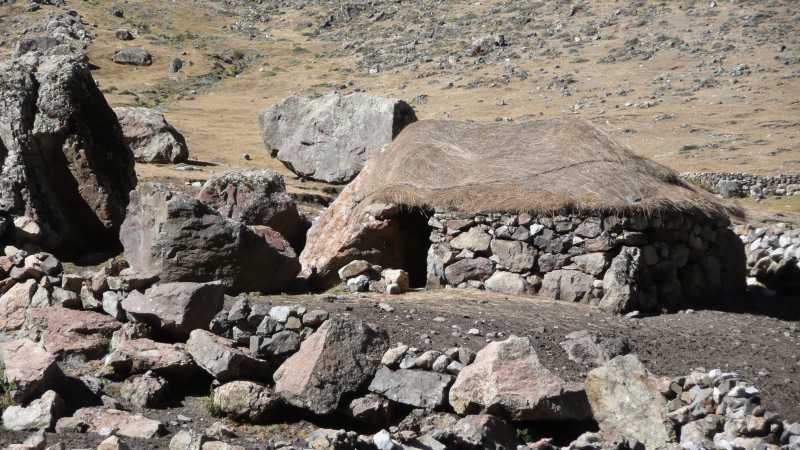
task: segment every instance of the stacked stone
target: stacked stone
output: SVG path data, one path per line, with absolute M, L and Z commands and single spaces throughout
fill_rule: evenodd
M 700 184 L 725 197 L 742 197 L 763 198 L 768 195 L 779 196 L 789 196 L 800 195 L 800 174 L 782 174 L 775 176 L 764 176 L 738 172 L 690 172 L 681 174 L 682 178 L 688 181 Z
M 251 303 L 246 297 L 242 297 L 227 311 L 221 311 L 211 322 L 209 330 L 218 335 L 232 340 L 239 345 L 249 346 L 251 353 L 262 358 L 285 357 L 297 351 L 302 341 L 306 338 L 328 318 L 329 314 L 323 310 L 315 310 L 309 311 L 304 307 L 299 305 L 283 306 L 272 306 L 256 303 Z
M 644 217 L 638 216 L 625 217 L 596 214 L 579 214 L 538 217 L 525 214 L 468 215 L 436 212 L 428 223 L 433 228 L 427 264 L 428 287 L 480 288 L 510 294 L 537 293 L 554 299 L 594 304 L 612 312 L 656 311 L 719 296 L 728 289 L 739 289 L 744 287 L 744 257 L 739 240 L 729 229 L 727 219 L 713 220 L 685 215 Z
M 754 227 L 750 225 L 743 225 L 736 228 L 736 232 L 744 243 L 747 257 L 747 268 L 749 276 L 771 289 L 794 291 L 800 290 L 800 230 L 786 223 L 777 223 L 766 227 Z
M 393 295 L 407 292 L 410 288 L 410 279 L 408 274 L 405 270 L 399 269 L 384 269 L 380 266 L 372 264 L 364 260 L 354 260 L 341 268 L 338 272 L 338 274 L 345 288 L 351 292 L 365 292 L 369 291 Z
M 765 445 L 786 446 L 785 448 L 797 448 L 800 444 L 800 424 L 792 424 L 782 421 L 778 415 L 767 411 L 762 403 L 758 389 L 734 373 L 727 373 L 717 369 L 708 372 L 694 371 L 687 376 L 674 379 L 664 393 L 669 411 L 667 416 L 679 431 L 679 441 L 682 448 L 689 450 L 708 448 L 758 448 Z

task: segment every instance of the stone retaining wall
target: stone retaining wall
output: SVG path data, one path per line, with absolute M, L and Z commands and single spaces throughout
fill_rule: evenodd
M 657 311 L 710 301 L 723 295 L 743 290 L 745 285 L 745 259 L 742 243 L 728 227 L 727 221 L 676 215 L 670 218 L 587 215 L 532 217 L 527 214 L 466 215 L 435 213 L 428 222 L 433 229 L 427 263 L 429 287 L 470 287 L 516 294 L 538 294 L 559 300 L 596 304 L 609 312 Z
M 771 289 L 793 293 L 800 292 L 800 230 L 787 223 L 777 223 L 762 227 L 755 227 L 749 224 L 737 226 L 735 230 L 745 245 L 745 250 L 747 258 L 747 269 L 750 276 Z
M 689 172 L 680 174 L 682 178 L 688 181 L 700 184 L 725 197 L 744 197 L 763 198 L 768 195 L 777 196 L 800 195 L 800 174 L 783 174 L 775 176 L 764 176 L 745 173 L 731 172 Z

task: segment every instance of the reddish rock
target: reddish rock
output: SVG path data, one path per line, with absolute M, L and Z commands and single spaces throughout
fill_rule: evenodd
M 585 420 L 592 417 L 583 384 L 566 382 L 542 365 L 532 345 L 528 339 L 513 336 L 504 341 L 490 343 L 478 352 L 474 362 L 462 369 L 450 390 L 450 403 L 457 414 L 489 413 L 504 416 L 516 421 L 536 421 Z
M 160 422 L 141 415 L 113 409 L 109 409 L 101 407 L 80 408 L 72 417 L 87 424 L 89 428 L 86 431 L 90 433 L 97 433 L 103 430 L 115 429 L 118 436 L 141 439 L 150 439 L 165 433 L 164 425 Z
M 37 395 L 55 387 L 60 383 L 64 376 L 56 361 L 56 355 L 44 349 L 42 345 L 33 341 L 25 339 L 19 339 L 0 343 L 0 364 L 3 368 L 3 382 L 7 385 L 15 387 L 10 393 L 12 399 L 16 402 L 26 402 Z
M 305 240 L 305 236 L 308 226 L 306 221 L 302 218 L 292 197 L 287 193 L 283 177 L 276 172 L 268 170 L 229 172 L 209 179 L 198 194 L 197 198 L 218 211 L 222 216 L 249 225 L 261 225 L 270 227 L 286 238 L 297 251 L 301 250 Z
M 105 366 L 117 377 L 124 378 L 130 375 L 144 373 L 151 370 L 160 375 L 176 380 L 189 378 L 199 370 L 183 344 L 173 344 L 161 343 L 145 338 L 139 339 L 125 339 L 116 344 L 104 361 Z
M 0 297 L 0 332 L 7 332 L 19 330 L 23 325 L 25 321 L 25 314 L 38 287 L 35 280 L 30 279 L 22 283 L 16 284 Z
M 54 306 L 47 308 L 31 309 L 24 327 L 26 332 L 38 335 L 46 350 L 61 357 L 79 355 L 88 359 L 96 359 L 104 356 L 107 352 L 112 333 L 120 328 L 122 324 L 110 316 L 89 311 L 81 311 Z

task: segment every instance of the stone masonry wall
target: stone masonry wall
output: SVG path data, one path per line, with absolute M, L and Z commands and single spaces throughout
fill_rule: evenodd
M 725 197 L 744 197 L 763 198 L 768 195 L 777 196 L 783 196 L 800 195 L 800 174 L 783 174 L 775 176 L 763 176 L 745 173 L 715 172 L 689 172 L 680 174 L 682 178 L 688 181 L 698 183 Z
M 757 228 L 748 224 L 738 226 L 734 229 L 740 237 L 745 246 L 748 274 L 768 288 L 789 293 L 800 293 L 800 229 L 788 223 L 777 223 Z
M 599 214 L 546 217 L 533 217 L 527 214 L 466 215 L 435 213 L 428 223 L 433 228 L 427 264 L 429 287 L 470 287 L 514 294 L 539 294 L 553 299 L 594 304 L 610 312 L 621 313 L 637 310 L 647 312 L 706 302 L 732 292 L 745 290 L 745 258 L 742 242 L 728 227 L 729 223 L 678 215 L 669 218 L 604 216 Z

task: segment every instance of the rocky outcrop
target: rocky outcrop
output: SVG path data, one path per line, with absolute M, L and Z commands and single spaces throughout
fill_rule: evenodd
M 450 390 L 449 397 L 450 404 L 457 414 L 490 413 L 507 417 L 516 421 L 542 421 L 585 420 L 590 418 L 591 414 L 582 383 L 567 383 L 542 365 L 530 341 L 526 338 L 511 337 L 504 341 L 490 343 L 478 352 L 474 362 L 462 369 Z
M 130 190 L 136 186 L 133 155 L 124 142 L 117 118 L 97 87 L 86 64 L 77 56 L 38 57 L 30 54 L 0 64 L 0 168 L 0 215 L 12 216 L 15 225 L 14 238 L 19 242 L 31 242 L 56 253 L 75 254 L 116 245 L 120 226 L 124 218 Z
M 219 283 L 204 283 L 179 282 L 159 284 L 149 289 L 143 294 L 136 291 L 131 292 L 122 302 L 121 306 L 133 319 L 147 324 L 159 331 L 174 339 L 186 340 L 194 329 L 207 329 L 210 321 L 223 307 L 225 287 Z
M 168 123 L 162 112 L 153 109 L 140 107 L 118 107 L 113 109 L 118 118 L 123 134 L 126 143 L 132 151 L 137 162 L 146 163 L 178 163 L 187 161 L 189 157 L 189 152 L 184 136 Z
M 292 96 L 262 111 L 260 118 L 263 141 L 272 154 L 292 171 L 302 177 L 332 183 L 347 183 L 357 175 L 369 157 L 378 152 L 396 136 L 408 124 L 417 120 L 412 108 L 402 101 L 371 96 L 360 93 L 345 96 L 335 93 L 316 98 Z
M 388 338 L 385 331 L 379 330 L 360 320 L 346 320 L 333 318 L 328 320 L 301 344 L 300 350 L 280 366 L 274 375 L 276 393 L 290 404 L 318 415 L 324 415 L 334 412 L 346 397 L 355 393 L 369 383 L 378 368 L 383 354 L 388 347 Z
M 305 220 L 300 214 L 292 197 L 287 193 L 283 177 L 276 172 L 268 170 L 230 172 L 211 177 L 205 184 L 197 196 L 199 200 L 215 209 L 224 217 L 250 225 L 260 225 L 267 226 L 280 233 L 290 242 L 296 251 L 301 251 L 305 242 L 305 236 L 308 226 Z
M 278 292 L 286 290 L 300 269 L 294 251 L 280 234 L 267 227 L 251 227 L 225 218 L 198 200 L 171 191 L 159 184 L 144 183 L 132 194 L 127 217 L 122 227 L 121 238 L 125 251 L 125 258 L 138 273 L 157 274 L 162 282 L 188 281 L 193 282 L 221 281 L 229 292 L 253 291 Z

